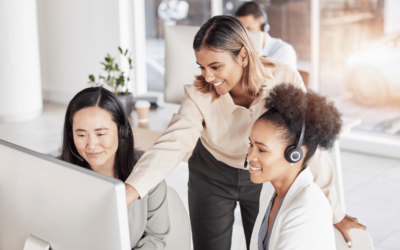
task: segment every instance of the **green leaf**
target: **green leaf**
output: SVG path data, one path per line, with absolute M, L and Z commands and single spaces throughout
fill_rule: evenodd
M 119 50 L 122 55 L 123 53 L 123 49 L 122 51 L 121 47 L 118 47 Z
M 129 62 L 130 67 L 132 62 L 131 58 L 130 57 L 128 60 Z
M 105 57 L 105 61 L 108 62 L 110 61 L 109 57 Z
M 95 82 L 95 78 L 94 75 L 89 75 L 89 79 L 91 82 Z
M 115 67 L 115 68 L 118 72 L 119 71 L 118 64 L 116 62 Z
M 126 56 L 128 52 L 128 50 L 127 48 L 124 55 Z
M 128 83 L 130 80 L 129 76 L 127 79 Z

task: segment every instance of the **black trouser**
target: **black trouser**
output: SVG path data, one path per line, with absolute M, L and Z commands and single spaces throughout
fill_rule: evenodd
M 231 167 L 215 159 L 213 155 L 205 148 L 199 140 L 189 161 L 189 181 L 188 185 L 189 191 L 189 206 L 194 250 L 230 250 L 233 225 L 234 221 L 234 212 L 236 205 L 239 201 L 247 248 L 248 250 L 252 231 L 259 209 L 259 198 L 262 186 L 261 184 L 255 184 L 251 182 L 249 172 Z

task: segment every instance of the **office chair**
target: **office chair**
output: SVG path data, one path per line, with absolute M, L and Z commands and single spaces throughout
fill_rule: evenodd
M 373 242 L 372 241 L 370 236 L 367 231 L 360 229 L 351 229 L 349 233 L 353 243 L 351 250 L 374 250 Z M 348 250 L 350 249 L 344 239 L 342 235 L 338 230 L 334 229 L 335 233 L 335 237 L 336 247 L 337 250 Z
M 168 186 L 167 195 L 168 210 L 169 214 L 170 222 L 170 232 L 168 236 L 165 250 L 190 250 L 191 245 L 190 240 L 190 227 L 189 218 L 186 210 L 178 194 L 172 187 Z

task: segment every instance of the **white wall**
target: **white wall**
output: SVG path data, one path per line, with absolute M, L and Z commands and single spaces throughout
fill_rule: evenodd
M 37 16 L 36 7 L 36 2 L 31 0 L 0 0 L 0 85 L 0 122 L 20 122 L 29 120 L 34 118 L 41 114 L 42 106 L 39 49 Z
M 387 34 L 391 33 L 394 31 L 399 31 L 400 29 L 400 1 L 398 0 L 385 0 L 384 5 L 385 3 L 384 10 L 384 33 Z
M 89 74 L 93 74 L 98 75 L 103 67 L 100 63 L 108 52 L 118 60 L 119 56 L 118 47 L 120 44 L 119 21 L 119 8 L 117 0 L 37 0 L 38 6 L 38 14 L 41 64 L 43 95 L 44 99 L 53 102 L 67 104 L 74 95 L 79 91 L 89 86 L 87 83 Z

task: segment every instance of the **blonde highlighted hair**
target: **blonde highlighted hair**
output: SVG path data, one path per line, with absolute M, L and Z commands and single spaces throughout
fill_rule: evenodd
M 204 24 L 202 26 L 195 36 L 193 44 L 193 49 L 197 51 L 204 46 L 213 50 L 218 50 L 229 51 L 235 60 L 236 60 L 243 46 L 246 49 L 247 53 L 248 62 L 244 69 L 241 86 L 253 97 L 257 98 L 261 96 L 262 92 L 262 87 L 265 86 L 265 80 L 269 78 L 265 67 L 271 68 L 275 66 L 267 58 L 261 56 L 256 52 L 249 34 L 246 29 L 240 21 L 234 17 L 222 15 L 212 17 Z M 220 96 L 213 85 L 205 80 L 204 75 L 196 75 L 194 83 L 195 87 L 202 93 L 211 93 L 213 101 Z

